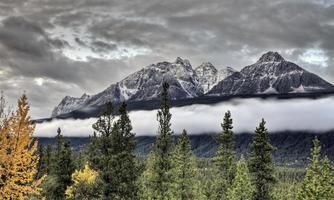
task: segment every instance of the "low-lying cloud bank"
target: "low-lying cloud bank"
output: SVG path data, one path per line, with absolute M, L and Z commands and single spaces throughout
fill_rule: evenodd
M 175 133 L 180 133 L 182 129 L 186 129 L 191 134 L 209 133 L 221 131 L 220 124 L 226 111 L 230 109 L 234 122 L 234 130 L 236 133 L 247 132 L 253 132 L 262 117 L 267 121 L 267 127 L 270 132 L 275 132 L 288 130 L 293 131 L 298 131 L 303 130 L 320 132 L 334 129 L 334 96 L 315 100 L 307 99 L 284 100 L 266 99 L 268 100 L 254 99 L 239 99 L 214 105 L 194 105 L 171 109 L 172 117 L 172 127 Z M 36 129 L 35 136 L 51 137 L 55 136 L 58 127 L 62 128 L 62 133 L 66 136 L 88 136 L 93 134 L 92 124 L 96 121 L 96 118 L 89 118 L 91 119 L 79 120 L 68 119 L 66 120 L 55 120 L 48 122 L 37 124 Z M 152 111 L 134 111 L 129 113 L 136 136 L 149 135 L 155 135 L 157 132 L 156 110 Z

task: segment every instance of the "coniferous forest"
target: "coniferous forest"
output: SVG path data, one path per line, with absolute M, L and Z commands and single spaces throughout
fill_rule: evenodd
M 306 167 L 276 166 L 271 155 L 277 150 L 271 143 L 265 119 L 259 119 L 259 125 L 254 124 L 254 133 L 248 153 L 240 156 L 236 156 L 235 135 L 233 128 L 233 112 L 221 113 L 224 115 L 221 125 L 221 132 L 212 136 L 218 144 L 218 148 L 213 158 L 198 158 L 193 154 L 187 130 L 183 131 L 179 137 L 175 137 L 171 125 L 172 114 L 170 108 L 169 85 L 164 83 L 160 94 L 161 98 L 161 104 L 157 114 L 158 132 L 155 142 L 147 156 L 136 155 L 134 151 L 136 146 L 135 134 L 132 130 L 131 120 L 128 115 L 126 102 L 117 109 L 118 117 L 112 102 L 106 104 L 105 110 L 99 118 L 92 126 L 94 131 L 91 135 L 89 144 L 81 151 L 74 151 L 71 147 L 70 141 L 63 137 L 61 129 L 56 130 L 56 145 L 40 145 L 33 136 L 35 126 L 29 116 L 29 106 L 27 97 L 23 95 L 19 100 L 15 112 L 7 108 L 5 98 L 1 97 L 0 110 L 0 199 L 9 200 L 23 199 L 70 200 L 184 200 L 277 200 L 334 200 L 334 165 L 325 155 L 321 154 L 321 144 L 316 137 L 313 141 L 313 147 Z

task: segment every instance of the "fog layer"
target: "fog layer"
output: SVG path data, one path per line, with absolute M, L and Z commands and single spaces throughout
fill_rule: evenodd
M 314 100 L 307 99 L 289 100 L 281 100 L 269 99 L 265 100 L 255 99 L 237 99 L 229 102 L 225 102 L 214 105 L 194 105 L 171 109 L 172 117 L 172 128 L 176 134 L 180 133 L 185 128 L 189 134 L 196 134 L 217 132 L 221 130 L 220 124 L 226 111 L 230 110 L 233 118 L 234 131 L 237 133 L 246 132 L 253 132 L 255 128 L 263 117 L 266 121 L 269 132 L 275 132 L 288 130 L 293 131 L 300 131 L 300 130 L 321 132 L 334 129 L 334 98 L 330 97 Z M 96 117 L 91 119 L 79 120 L 68 119 L 66 120 L 54 120 L 50 122 L 46 122 L 36 125 L 35 136 L 54 137 L 58 127 L 62 128 L 63 135 L 68 136 L 88 136 L 93 134 L 92 124 L 96 121 Z M 157 110 L 151 111 L 134 111 L 129 113 L 133 128 L 137 136 L 148 135 L 154 135 L 158 132 L 156 116 Z

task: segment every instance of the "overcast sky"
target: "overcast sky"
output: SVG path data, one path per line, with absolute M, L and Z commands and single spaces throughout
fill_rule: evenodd
M 194 68 L 204 61 L 211 61 L 217 68 L 228 66 L 239 69 L 254 62 L 266 51 L 278 51 L 284 58 L 320 75 L 330 82 L 334 83 L 334 0 L 176 0 L 117 0 L 0 0 L 0 87 L 12 105 L 23 92 L 29 96 L 32 107 L 33 118 L 48 117 L 53 109 L 65 95 L 80 96 L 84 93 L 93 94 L 98 92 L 129 74 L 147 65 L 161 61 L 174 61 L 177 56 L 189 59 Z

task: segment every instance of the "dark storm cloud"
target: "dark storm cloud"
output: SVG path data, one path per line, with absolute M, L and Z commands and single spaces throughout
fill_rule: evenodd
M 99 0 L 25 0 L 0 0 L 0 69 L 1 89 L 7 91 L 10 87 L 14 97 L 13 79 L 17 81 L 17 87 L 26 89 L 35 105 L 41 105 L 45 116 L 49 113 L 54 105 L 65 95 L 80 95 L 84 92 L 95 93 L 105 88 L 110 84 L 123 78 L 128 74 L 146 65 L 164 60 L 172 61 L 178 56 L 189 59 L 195 67 L 204 61 L 210 61 L 218 67 L 230 66 L 238 69 L 253 62 L 263 53 L 269 50 L 278 51 L 286 58 L 313 72 L 318 73 L 333 82 L 334 74 L 334 5 L 332 0 L 215 0 L 208 1 L 198 0 L 175 0 L 163 1 L 151 0 L 121 1 Z M 320 52 L 322 57 L 316 58 L 316 62 L 300 59 L 307 51 Z M 82 60 L 77 60 L 73 58 L 87 58 Z M 36 84 L 35 79 L 39 80 L 40 85 Z M 56 91 L 53 95 L 49 91 Z
M 38 25 L 25 20 L 23 17 L 11 17 L 4 19 L 0 28 L 0 41 L 6 48 L 8 50 L 18 54 L 26 56 L 39 57 L 43 57 L 49 53 L 50 49 L 47 37 L 42 29 Z

